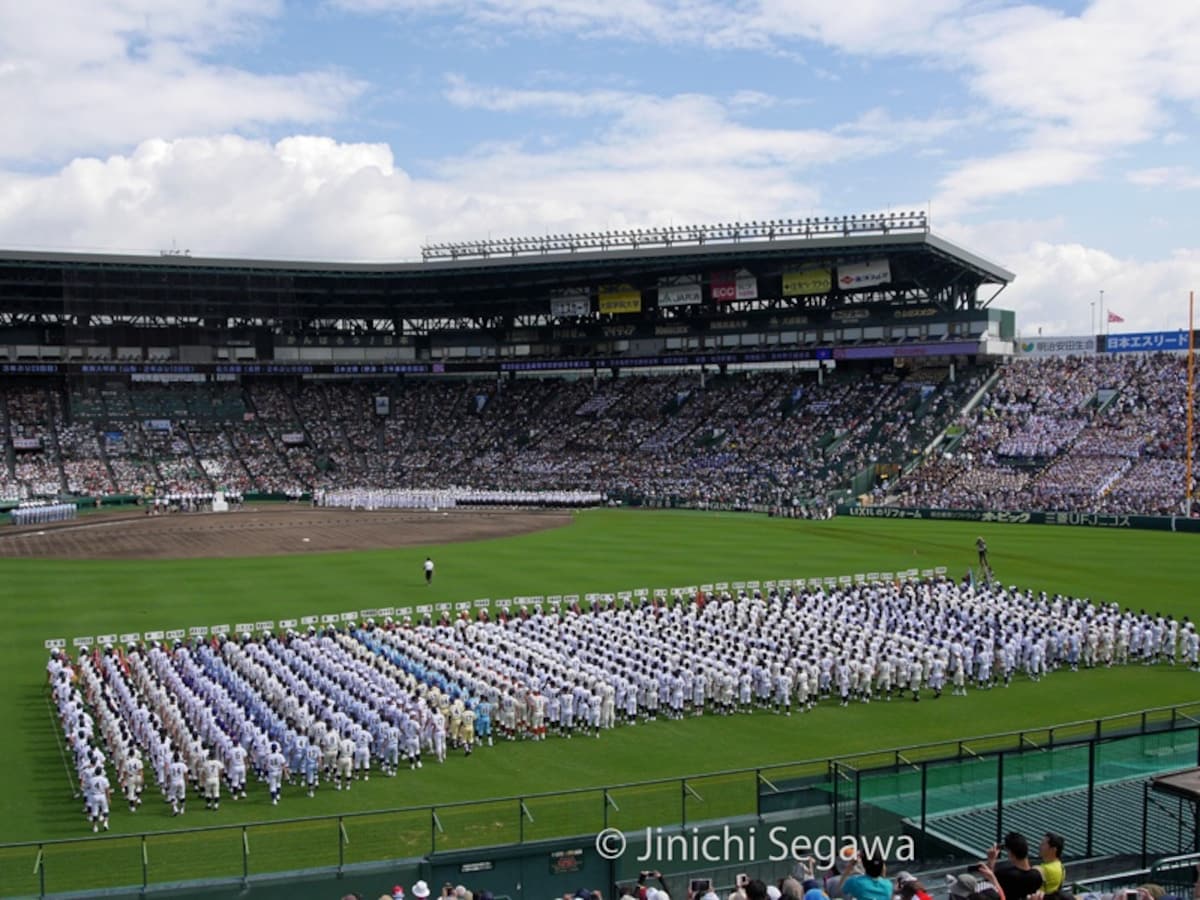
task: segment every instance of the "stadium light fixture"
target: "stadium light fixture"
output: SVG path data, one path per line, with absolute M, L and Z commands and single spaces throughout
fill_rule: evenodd
M 597 247 L 604 251 L 622 247 L 673 246 L 678 242 L 692 242 L 700 246 L 712 241 L 737 243 L 756 240 L 772 241 L 779 235 L 824 236 L 839 231 L 846 235 L 875 231 L 886 235 L 896 230 L 928 230 L 927 214 L 922 211 L 874 213 L 726 222 L 702 225 L 642 227 L 570 234 L 550 233 L 543 235 L 468 241 L 441 242 L 421 247 L 422 259 L 455 259 L 488 256 L 495 253 L 519 254 L 573 252 L 582 247 Z

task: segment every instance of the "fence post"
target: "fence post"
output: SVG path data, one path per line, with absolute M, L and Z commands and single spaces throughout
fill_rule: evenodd
M 680 785 L 681 789 L 680 798 L 681 804 L 680 815 L 681 829 L 686 829 L 687 811 L 687 782 L 686 778 L 680 778 Z
M 518 844 L 524 844 L 524 823 L 525 819 L 524 812 L 524 800 L 522 796 L 518 801 L 517 815 L 519 824 L 519 829 Z
M 1002 750 L 997 757 L 996 833 L 996 845 L 1002 845 L 1003 829 L 1002 823 L 1003 815 L 1004 789 L 1004 764 L 1005 754 Z
M 856 840 L 863 835 L 863 830 L 861 819 L 861 788 L 862 770 L 857 767 L 855 771 L 854 804 L 854 828 L 857 833 L 855 836 Z
M 430 851 L 431 855 L 436 852 L 436 837 L 437 823 L 436 808 L 432 806 L 430 807 L 431 817 L 431 840 Z
M 141 834 L 140 843 L 143 881 L 142 882 L 142 894 L 144 897 L 148 884 L 148 855 L 146 841 L 146 834 Z
M 1086 854 L 1089 859 L 1093 856 L 1094 806 L 1095 802 L 1094 797 L 1095 786 L 1096 752 L 1097 743 L 1089 740 L 1088 747 L 1088 787 L 1086 813 Z
M 342 877 L 344 866 L 344 845 L 343 836 L 344 832 L 343 823 L 343 818 L 339 815 L 337 819 L 338 832 L 337 837 L 339 851 L 338 878 Z
M 1140 865 L 1143 869 L 1147 867 L 1148 854 L 1148 814 L 1150 785 L 1150 781 L 1143 781 L 1141 836 L 1141 854 Z
M 38 843 L 37 869 L 39 876 L 39 897 L 46 897 L 45 880 L 45 867 L 44 844 Z
M 756 768 L 754 785 L 755 791 L 755 811 L 756 819 L 761 821 L 762 811 L 762 783 L 761 768 Z
M 921 824 L 919 857 L 924 865 L 927 851 L 927 815 L 928 761 L 922 761 L 920 776 L 920 818 Z
M 248 885 L 248 857 L 249 853 L 248 846 L 248 835 L 247 826 L 242 825 L 243 873 L 243 889 Z
M 832 782 L 833 826 L 834 840 L 835 846 L 840 844 L 841 835 L 840 822 L 840 774 L 837 768 L 837 763 L 831 760 L 829 766 L 829 771 Z

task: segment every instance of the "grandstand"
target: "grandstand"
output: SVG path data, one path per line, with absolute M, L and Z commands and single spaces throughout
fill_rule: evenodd
M 8 500 L 230 492 L 283 496 L 367 486 L 595 490 L 625 502 L 814 513 L 855 495 L 902 507 L 976 507 L 1162 515 L 1179 511 L 1183 490 L 1183 360 L 1150 351 L 1179 341 L 1110 339 L 1068 341 L 1062 354 L 1023 356 L 1011 313 L 991 308 L 984 288 L 1004 289 L 1012 274 L 932 235 L 923 216 L 872 217 L 431 247 L 420 265 L 371 266 L 49 254 L 0 253 L 0 424 L 5 432 L 0 494 Z
M 587 489 L 638 502 L 786 509 L 819 506 L 880 466 L 904 463 L 947 425 L 997 358 L 1012 349 L 1013 316 L 988 305 L 1012 274 L 933 235 L 923 215 L 915 213 L 566 238 L 538 243 L 511 241 L 430 247 L 422 264 L 370 266 L 0 252 L 0 362 L 5 454 L 0 490 L 9 500 L 77 496 L 207 493 L 215 489 L 296 496 L 318 489 L 465 484 L 492 489 Z

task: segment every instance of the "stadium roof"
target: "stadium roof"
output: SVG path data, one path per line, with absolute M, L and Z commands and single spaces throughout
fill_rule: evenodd
M 743 269 L 759 279 L 759 297 L 778 297 L 781 309 L 789 304 L 778 285 L 785 271 L 835 267 L 886 259 L 890 265 L 890 281 L 866 294 L 831 288 L 821 303 L 833 307 L 869 301 L 895 304 L 935 302 L 947 310 L 985 306 L 992 298 L 979 299 L 979 288 L 988 284 L 1000 290 L 1016 277 L 1007 270 L 923 229 L 906 232 L 775 237 L 771 239 L 508 255 L 397 263 L 264 260 L 196 257 L 174 253 L 157 256 L 0 250 L 0 312 L 9 323 L 23 318 L 65 315 L 139 316 L 190 315 L 270 320 L 291 327 L 316 319 L 392 320 L 457 317 L 468 327 L 487 327 L 510 317 L 547 312 L 549 298 L 562 291 L 591 291 L 614 283 L 650 291 L 663 279 L 694 278 L 707 284 L 713 272 Z

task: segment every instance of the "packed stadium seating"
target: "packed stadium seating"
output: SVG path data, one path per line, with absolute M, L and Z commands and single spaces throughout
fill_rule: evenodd
M 952 451 L 935 457 L 896 486 L 885 503 L 918 507 L 1068 510 L 1126 514 L 1169 514 L 1180 510 L 1183 493 L 1186 404 L 1184 357 L 1160 353 L 1156 355 L 1102 356 L 1015 362 L 1005 367 L 980 404 L 957 423 L 966 431 Z
M 706 507 L 800 509 L 824 506 L 835 492 L 872 486 L 883 471 L 912 470 L 876 489 L 877 501 L 909 506 L 1063 509 L 1129 513 L 1167 513 L 1177 509 L 1182 489 L 1184 363 L 1181 357 L 1134 355 L 1018 361 L 1002 366 L 972 412 L 962 411 L 993 372 L 986 368 L 912 370 L 840 370 L 819 381 L 814 373 L 777 370 L 701 376 L 698 372 L 613 378 L 448 379 L 416 378 L 390 382 L 265 380 L 236 383 L 108 384 L 101 388 L 13 382 L 0 391 L 5 458 L 0 470 L 0 495 L 14 499 L 67 495 L 209 493 L 215 489 L 297 495 L 314 489 L 467 487 L 506 490 L 552 489 L 602 491 L 613 497 Z M 945 431 L 949 437 L 923 465 L 914 467 L 927 447 Z M 373 403 L 380 394 L 388 397 L 391 414 L 377 417 Z

